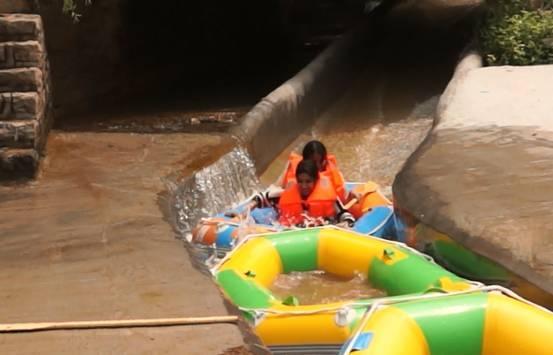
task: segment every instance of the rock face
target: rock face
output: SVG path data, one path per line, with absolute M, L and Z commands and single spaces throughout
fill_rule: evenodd
M 474 251 L 497 262 L 553 295 L 553 225 L 550 220 L 553 206 L 553 65 L 526 67 L 495 67 L 474 69 L 456 76 L 442 97 L 434 129 L 397 176 L 394 186 L 397 204 L 425 224 L 437 229 Z
M 22 176 L 31 178 L 35 174 L 38 164 L 38 159 L 45 143 L 51 120 L 49 69 L 45 46 L 41 19 L 39 15 L 25 14 L 0 14 L 0 179 Z M 1 11 L 27 11 L 31 9 L 30 5 L 26 6 L 24 1 L 8 1 L 0 7 Z

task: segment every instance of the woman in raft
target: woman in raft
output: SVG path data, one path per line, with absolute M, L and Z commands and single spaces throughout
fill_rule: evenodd
M 309 160 L 315 163 L 320 176 L 330 182 L 336 194 L 337 199 L 341 202 L 342 206 L 350 212 L 354 218 L 360 218 L 371 206 L 378 205 L 385 205 L 390 203 L 389 201 L 377 193 L 378 185 L 372 182 L 361 184 L 353 189 L 348 193 L 345 187 L 345 182 L 342 174 L 338 169 L 335 156 L 327 153 L 327 149 L 321 141 L 312 140 L 304 146 L 301 156 L 296 153 L 292 152 L 289 157 L 286 167 L 282 175 L 277 181 L 278 186 L 272 185 L 269 189 L 268 196 L 279 196 L 281 192 L 292 184 L 296 182 L 296 172 L 299 162 L 303 160 Z M 371 198 L 366 199 L 370 194 Z
M 277 184 L 285 190 L 291 183 L 295 182 L 296 176 L 296 170 L 298 165 L 301 160 L 311 160 L 316 164 L 319 174 L 329 180 L 332 184 L 338 198 L 344 203 L 345 203 L 354 196 L 347 196 L 345 188 L 345 182 L 343 176 L 337 167 L 335 155 L 327 154 L 327 150 L 323 143 L 313 139 L 304 146 L 301 156 L 293 151 L 290 155 L 286 167 Z
M 287 188 L 277 197 L 273 197 L 268 194 L 258 194 L 255 198 L 255 203 L 257 207 L 264 207 L 271 206 L 276 207 L 279 215 L 279 223 L 285 226 L 298 226 L 302 227 L 322 225 L 328 223 L 333 223 L 346 224 L 350 226 L 356 221 L 352 215 L 344 208 L 332 182 L 328 177 L 320 173 L 318 165 L 312 160 L 301 160 L 295 168 L 295 175 L 294 179 L 288 179 Z

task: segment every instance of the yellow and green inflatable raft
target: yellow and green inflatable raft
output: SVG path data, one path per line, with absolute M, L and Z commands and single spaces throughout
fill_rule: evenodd
M 325 227 L 251 236 L 225 257 L 212 271 L 223 292 L 239 307 L 264 343 L 276 354 L 302 353 L 313 354 L 464 355 L 484 355 L 515 354 L 544 355 L 552 353 L 548 341 L 553 338 L 553 316 L 551 312 L 531 304 L 499 286 L 485 286 L 465 280 L 443 269 L 426 256 L 404 245 L 362 235 L 334 227 Z M 359 299 L 329 304 L 301 305 L 284 301 L 272 295 L 268 288 L 282 272 L 321 270 L 341 277 L 352 277 L 361 271 L 373 286 L 386 291 L 388 297 L 372 299 Z
M 251 236 L 212 270 L 216 280 L 226 294 L 244 313 L 252 322 L 256 332 L 266 345 L 270 346 L 273 351 L 285 353 L 291 347 L 299 347 L 336 352 L 352 335 L 367 307 L 379 299 L 360 299 L 328 304 L 312 305 L 294 305 L 277 298 L 268 290 L 279 274 L 300 271 L 323 270 L 329 273 L 346 278 L 351 278 L 361 272 L 374 287 L 386 291 L 387 299 L 406 299 L 429 292 L 451 292 L 468 290 L 474 287 L 471 283 L 447 271 L 431 261 L 425 256 L 407 247 L 380 239 L 369 237 L 333 227 L 325 227 Z
M 500 287 L 492 287 L 464 294 L 443 295 L 439 297 L 398 303 L 391 305 L 370 309 L 361 323 L 357 332 L 345 345 L 340 354 L 363 355 L 503 355 L 547 355 L 553 353 L 549 341 L 553 336 L 553 316 L 549 311 L 505 295 L 498 291 L 510 292 Z

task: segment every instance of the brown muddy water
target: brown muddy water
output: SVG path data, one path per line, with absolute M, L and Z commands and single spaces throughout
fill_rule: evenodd
M 163 177 L 173 173 L 188 175 L 199 165 L 209 164 L 229 142 L 227 136 L 211 134 L 139 134 L 83 132 L 72 133 L 53 131 L 48 138 L 47 157 L 42 163 L 42 171 L 37 180 L 27 184 L 0 187 L 0 301 L 0 317 L 4 323 L 23 323 L 125 319 L 145 319 L 226 315 L 227 311 L 214 284 L 193 268 L 181 243 L 173 238 L 174 233 L 163 212 L 165 202 Z M 226 348 L 240 346 L 243 341 L 238 329 L 233 326 L 210 325 L 210 328 L 191 326 L 164 329 L 162 334 L 157 329 L 126 330 L 122 333 L 104 330 L 71 333 L 69 343 L 67 333 L 62 332 L 2 335 L 0 345 L 4 354 L 31 353 L 71 354 L 78 353 L 191 353 L 189 349 L 204 349 L 203 353 L 222 353 Z M 221 339 L 208 339 L 214 331 Z M 210 350 L 205 350 L 205 344 L 210 344 Z
M 59 130 L 68 131 L 121 132 L 152 133 L 223 133 L 229 128 L 239 123 L 241 119 L 250 108 L 250 106 L 232 106 L 199 110 L 184 109 L 177 106 L 152 106 L 152 107 L 122 111 L 114 110 L 110 112 L 96 113 L 71 121 L 66 120 L 56 125 Z
M 286 274 L 280 274 L 273 284 L 270 289 L 273 294 L 283 300 L 290 296 L 296 297 L 301 305 L 323 304 L 365 298 L 374 298 L 387 296 L 385 292 L 372 287 L 361 273 L 350 279 L 341 278 L 321 270 L 307 272 L 293 272 Z

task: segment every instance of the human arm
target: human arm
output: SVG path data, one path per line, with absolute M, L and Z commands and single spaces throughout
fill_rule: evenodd
M 354 217 L 348 210 L 349 207 L 347 205 L 343 205 L 339 198 L 338 200 L 337 198 L 336 205 L 336 212 L 337 210 L 336 217 L 337 224 L 338 226 L 347 227 L 353 227 L 353 226 L 355 222 L 356 221 Z
M 259 208 L 268 207 L 273 207 L 277 205 L 281 195 L 284 191 L 280 186 L 270 185 L 265 191 L 256 193 L 252 199 L 250 203 L 250 208 L 261 207 Z

